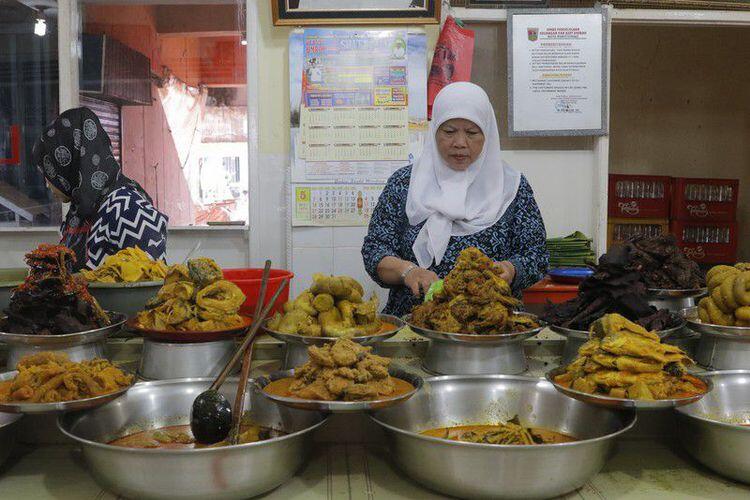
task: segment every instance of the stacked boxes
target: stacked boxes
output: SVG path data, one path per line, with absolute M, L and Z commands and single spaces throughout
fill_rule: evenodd
M 734 179 L 669 178 L 665 176 L 613 175 L 609 176 L 609 197 L 608 246 L 637 234 L 652 236 L 670 232 L 676 236 L 678 245 L 689 257 L 698 262 L 709 264 L 735 262 L 737 257 L 738 227 L 736 222 L 739 181 Z

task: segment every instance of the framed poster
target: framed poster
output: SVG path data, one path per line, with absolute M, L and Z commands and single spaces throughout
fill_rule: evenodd
M 517 10 L 508 12 L 508 52 L 509 136 L 547 136 L 606 135 L 608 131 L 607 73 L 608 61 L 608 20 L 605 8 L 580 9 Z
M 363 24 L 439 24 L 441 0 L 271 0 L 274 25 L 298 25 Z

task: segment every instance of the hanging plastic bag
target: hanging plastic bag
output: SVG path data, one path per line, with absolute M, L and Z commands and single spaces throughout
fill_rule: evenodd
M 448 16 L 440 33 L 435 49 L 428 81 L 428 118 L 431 118 L 432 107 L 435 97 L 443 87 L 453 82 L 470 81 L 474 46 L 474 32 L 458 25 L 453 16 Z

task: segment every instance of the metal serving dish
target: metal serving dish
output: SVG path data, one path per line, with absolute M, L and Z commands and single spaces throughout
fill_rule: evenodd
M 140 377 L 151 380 L 159 380 L 204 377 L 216 377 L 231 358 L 237 347 L 235 340 L 223 340 L 208 342 L 185 343 L 179 342 L 160 342 L 146 338 L 143 338 L 143 348 L 138 371 Z
M 528 368 L 523 346 L 523 341 L 537 334 L 548 325 L 531 313 L 515 313 L 515 314 L 532 318 L 539 323 L 539 327 L 521 332 L 490 335 L 482 335 L 440 332 L 416 326 L 411 321 L 411 315 L 404 316 L 404 320 L 413 331 L 429 339 L 430 344 L 423 360 L 423 368 L 430 373 L 452 375 L 515 374 L 523 373 Z
M 135 317 L 137 313 L 143 310 L 147 301 L 151 298 L 155 296 L 164 283 L 162 279 L 161 281 L 150 281 L 123 283 L 110 283 L 88 282 L 89 291 L 97 300 L 104 310 L 111 310 L 120 311 L 130 317 Z
M 313 337 L 294 334 L 283 333 L 272 330 L 266 327 L 270 319 L 265 322 L 263 330 L 275 339 L 285 342 L 285 352 L 282 367 L 285 370 L 300 366 L 308 361 L 307 347 L 314 346 L 321 347 L 330 342 L 334 342 L 339 339 L 335 337 Z M 384 341 L 398 333 L 405 325 L 403 320 L 395 316 L 384 314 L 378 314 L 378 318 L 383 322 L 395 325 L 395 329 L 373 335 L 357 336 L 349 339 L 361 345 L 372 345 Z
M 750 483 L 750 426 L 750 387 L 750 370 L 708 372 L 705 377 L 713 381 L 714 390 L 699 402 L 677 409 L 678 435 L 683 446 L 694 458 L 720 474 L 745 483 Z
M 695 358 L 698 363 L 709 370 L 723 370 L 750 369 L 750 327 L 723 326 L 703 323 L 698 317 L 697 306 L 681 311 L 687 320 L 688 327 L 692 330 L 700 333 L 701 337 L 696 351 Z
M 0 467 L 5 463 L 12 451 L 16 441 L 15 423 L 23 416 L 18 414 L 0 413 Z
M 635 412 L 619 412 L 591 406 L 565 397 L 544 380 L 528 377 L 495 375 L 491 376 L 446 376 L 427 379 L 423 390 L 408 401 L 397 407 L 376 412 L 370 417 L 385 430 L 391 452 L 399 468 L 420 483 L 440 493 L 463 498 L 551 498 L 575 490 L 600 471 L 614 450 L 616 438 L 634 426 L 636 419 Z M 582 439 L 573 443 L 522 446 L 464 443 L 419 435 L 427 429 L 457 425 L 488 424 L 507 421 L 516 415 L 526 425 L 558 431 Z
M 688 289 L 657 289 L 649 288 L 647 291 L 649 304 L 659 309 L 666 309 L 673 312 L 678 312 L 683 309 L 695 306 L 697 299 L 707 294 L 707 288 Z
M 23 282 L 28 274 L 28 268 L 4 268 L 0 270 L 0 312 L 8 306 L 13 290 Z
M 104 345 L 107 338 L 119 331 L 126 320 L 126 315 L 108 310 L 112 323 L 106 327 L 69 334 L 55 335 L 37 335 L 0 332 L 0 341 L 8 345 L 7 365 L 8 369 L 15 369 L 18 361 L 24 356 L 44 351 L 63 351 L 67 353 L 71 361 L 81 361 L 104 356 Z
M 398 396 L 366 401 L 332 401 L 310 400 L 293 397 L 286 397 L 268 393 L 263 389 L 270 383 L 280 379 L 294 376 L 294 369 L 276 372 L 266 377 L 260 377 L 255 382 L 260 392 L 267 398 L 276 403 L 293 408 L 333 413 L 356 413 L 385 408 L 400 404 L 410 398 L 419 391 L 423 384 L 423 379 L 419 376 L 396 367 L 390 367 L 389 374 L 393 377 L 407 381 L 415 387 L 412 391 Z
M 566 337 L 566 342 L 561 361 L 561 365 L 566 365 L 572 362 L 576 357 L 580 348 L 585 342 L 589 340 L 589 331 L 576 330 L 554 325 L 550 325 L 550 329 L 555 332 Z M 662 341 L 671 336 L 680 332 L 684 329 L 686 323 L 683 319 L 678 326 L 656 332 Z
M 62 432 L 80 444 L 92 475 L 103 488 L 127 498 L 163 499 L 235 499 L 252 497 L 275 488 L 293 476 L 304 463 L 311 445 L 313 431 L 326 420 L 320 413 L 299 411 L 278 406 L 251 389 L 248 398 L 251 417 L 258 423 L 291 433 L 284 436 L 260 442 L 226 447 L 194 450 L 135 449 L 112 446 L 106 443 L 134 432 L 170 425 L 188 424 L 190 408 L 196 396 L 210 386 L 212 379 L 204 378 L 139 383 L 124 396 L 108 405 L 91 411 L 67 414 L 59 417 L 58 426 Z M 237 379 L 229 379 L 220 390 L 233 402 L 237 384 Z
M 79 400 L 44 403 L 6 402 L 0 402 L 0 412 L 31 414 L 42 414 L 73 411 L 84 410 L 99 407 L 119 397 L 133 387 L 136 381 L 135 376 L 131 385 L 110 393 L 99 396 Z M 0 374 L 0 383 L 12 379 L 18 374 L 17 370 Z
M 622 410 L 664 410 L 678 407 L 693 403 L 701 399 L 713 389 L 712 381 L 703 377 L 692 374 L 691 375 L 705 383 L 707 388 L 705 393 L 685 398 L 677 398 L 657 400 L 641 400 L 609 397 L 604 395 L 584 393 L 558 384 L 554 382 L 554 378 L 559 375 L 565 373 L 565 366 L 552 369 L 545 374 L 545 378 L 559 391 L 569 397 L 589 404 L 607 408 Z

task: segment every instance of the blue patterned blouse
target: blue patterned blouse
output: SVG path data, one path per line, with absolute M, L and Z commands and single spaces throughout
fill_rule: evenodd
M 477 247 L 495 261 L 509 260 L 515 266 L 516 274 L 512 287 L 516 295 L 542 278 L 547 269 L 549 257 L 546 247 L 546 232 L 541 215 L 533 195 L 532 189 L 525 177 L 521 175 L 521 181 L 516 197 L 499 221 L 488 228 L 468 236 L 452 236 L 441 264 L 429 268 L 442 278 L 452 269 L 461 250 L 471 246 Z M 392 256 L 416 263 L 416 258 L 412 250 L 412 246 L 423 224 L 410 226 L 405 210 L 412 166 L 407 166 L 395 172 L 389 179 L 379 199 L 372 216 L 362 250 L 365 267 L 369 275 L 381 286 L 390 289 L 388 302 L 383 312 L 399 316 L 409 313 L 418 300 L 407 287 L 400 285 L 387 285 L 377 275 L 377 265 L 385 256 Z

